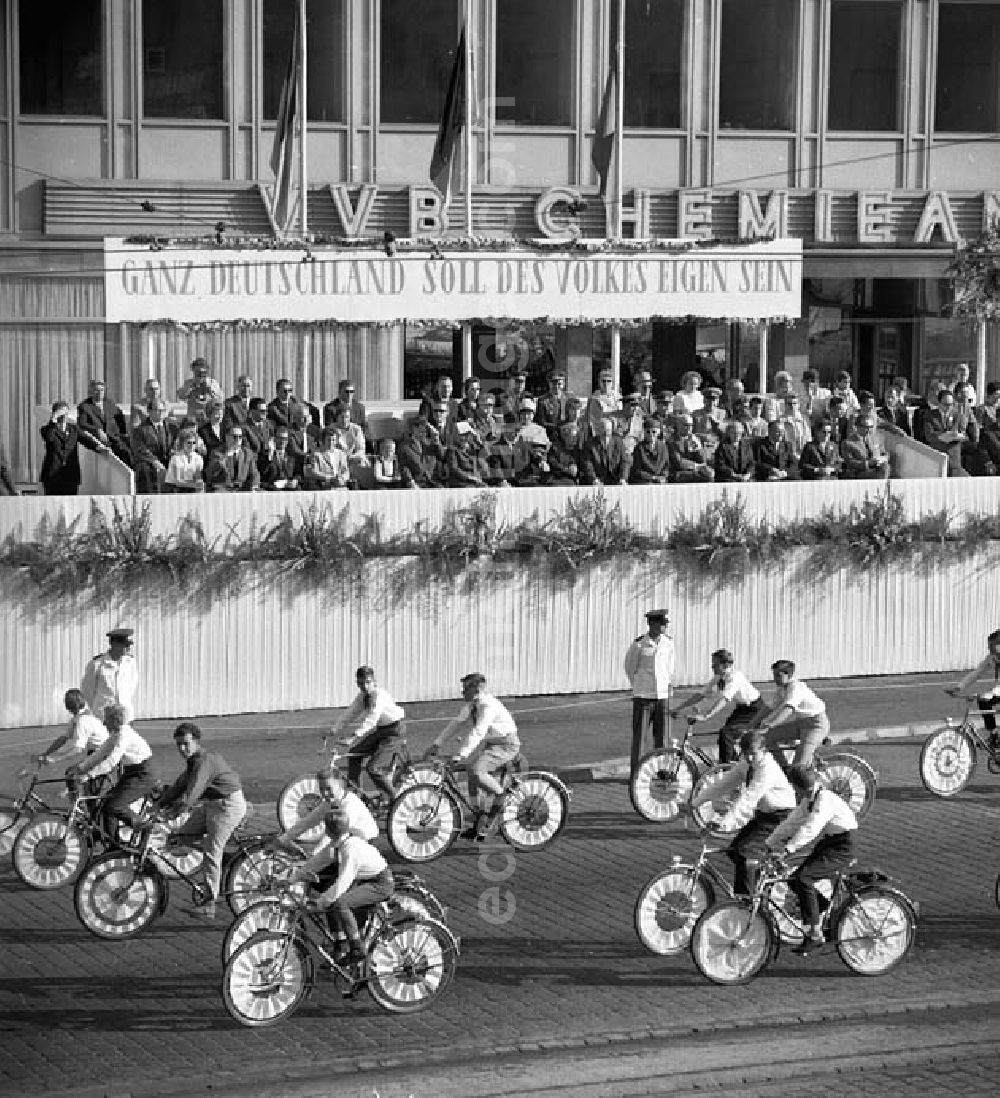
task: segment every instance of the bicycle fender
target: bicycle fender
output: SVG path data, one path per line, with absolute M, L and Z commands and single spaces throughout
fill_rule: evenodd
M 572 793 L 568 786 L 557 776 L 553 773 L 548 771 L 532 770 L 521 774 L 519 780 L 522 782 L 535 778 L 543 778 L 551 782 L 567 800 L 571 799 Z

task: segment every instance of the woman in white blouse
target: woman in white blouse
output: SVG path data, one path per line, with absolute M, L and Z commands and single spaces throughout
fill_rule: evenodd
M 178 450 L 171 455 L 164 482 L 172 491 L 187 492 L 204 492 L 205 486 L 203 476 L 204 462 L 196 447 L 198 439 L 195 429 L 186 427 L 180 433 L 178 440 Z
M 692 415 L 703 408 L 704 404 L 703 396 L 700 391 L 701 385 L 701 376 L 695 371 L 687 371 L 682 376 L 681 380 L 682 388 L 674 395 L 673 408 L 676 415 L 685 414 Z

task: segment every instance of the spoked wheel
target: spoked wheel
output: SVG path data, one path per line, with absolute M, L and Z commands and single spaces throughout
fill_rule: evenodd
M 441 771 L 436 767 L 428 763 L 417 762 L 409 765 L 400 771 L 397 778 L 396 790 L 397 794 L 403 790 L 417 784 L 425 784 L 436 785 L 441 783 Z
M 409 883 L 397 879 L 392 900 L 393 905 L 402 912 L 414 918 L 428 918 L 446 922 L 447 911 L 434 894 L 424 886 Z
M 714 893 L 708 881 L 697 873 L 694 866 L 678 864 L 649 881 L 639 895 L 634 909 L 634 925 L 640 941 L 652 953 L 663 956 L 676 955 L 688 947 L 694 926 L 699 917 L 714 901 Z
M 827 755 L 817 760 L 817 771 L 824 784 L 843 799 L 850 806 L 859 822 L 866 817 L 874 804 L 877 791 L 877 775 L 871 766 L 860 756 L 847 752 Z
M 750 813 L 738 818 L 729 818 L 727 814 L 732 803 L 736 798 L 738 791 L 728 791 L 717 800 L 707 800 L 694 809 L 694 816 L 699 826 L 711 833 L 719 836 L 735 834 L 749 821 Z M 731 764 L 718 764 L 700 776 L 695 785 L 692 796 L 699 797 L 717 783 L 730 769 Z
M 734 901 L 727 901 L 710 908 L 702 914 L 694 928 L 691 944 L 694 961 L 702 974 L 715 983 L 729 985 L 746 983 L 759 973 L 773 956 L 775 945 L 772 931 L 767 919 L 758 911 L 753 913 L 747 905 Z
M 912 906 L 904 896 L 894 890 L 872 887 L 863 890 L 852 897 L 844 907 L 837 922 L 835 933 L 838 953 L 845 964 L 859 974 L 871 976 L 881 975 L 891 970 L 904 958 L 914 942 L 916 921 Z
M 47 813 L 34 817 L 19 833 L 13 847 L 13 862 L 15 870 L 22 881 L 31 887 L 42 890 L 56 889 L 74 881 L 87 863 L 90 853 L 90 838 L 77 823 L 68 821 L 66 817 Z
M 688 759 L 675 749 L 657 749 L 640 759 L 629 786 L 631 800 L 635 811 L 649 821 L 662 822 L 675 818 L 679 813 L 680 804 L 688 802 L 697 777 L 696 770 Z
M 308 815 L 322 800 L 319 783 L 315 775 L 309 774 L 295 778 L 284 786 L 279 795 L 277 802 L 277 817 L 282 830 L 286 831 Z M 317 842 L 324 834 L 322 825 L 317 825 L 298 837 L 305 843 Z
M 446 787 L 420 784 L 410 787 L 395 798 L 390 808 L 387 821 L 387 836 L 392 849 L 405 860 L 413 862 L 429 861 L 443 854 L 456 840 L 461 829 L 462 817 L 460 805 L 452 793 Z
M 428 919 L 416 919 L 390 925 L 379 932 L 369 949 L 370 965 L 369 990 L 373 999 L 386 1010 L 397 1013 L 412 1013 L 426 1008 L 447 988 L 455 973 L 459 949 L 457 940 L 441 922 Z
M 227 965 L 239 948 L 257 933 L 264 931 L 278 933 L 284 935 L 291 933 L 295 920 L 295 912 L 276 899 L 267 899 L 253 903 L 237 916 L 227 929 L 222 946 L 222 960 L 223 966 Z
M 569 805 L 567 792 L 559 783 L 546 774 L 530 771 L 504 794 L 500 820 L 500 830 L 506 840 L 516 849 L 525 851 L 542 849 L 556 838 L 567 822 Z
M 118 940 L 134 937 L 151 924 L 166 907 L 168 884 L 158 872 L 136 866 L 134 859 L 129 855 L 112 852 L 94 859 L 80 877 L 74 889 L 74 905 L 78 918 L 90 932 L 103 939 Z
M 28 815 L 23 815 L 11 808 L 1 808 L 0 813 L 0 858 L 10 855 L 17 837 L 29 820 Z
M 934 732 L 924 743 L 920 756 L 920 776 L 925 787 L 929 792 L 942 797 L 952 796 L 964 789 L 975 773 L 977 758 L 975 742 L 969 734 L 960 728 L 944 727 Z
M 279 872 L 287 867 L 294 858 L 282 852 L 271 850 L 264 840 L 247 845 L 232 856 L 226 868 L 223 889 L 228 906 L 234 915 L 239 915 L 253 903 L 274 896 L 276 889 L 276 878 Z
M 253 935 L 236 950 L 225 967 L 222 983 L 223 999 L 228 1013 L 241 1024 L 250 1027 L 262 1027 L 272 1025 L 292 1015 L 302 1003 L 313 984 L 313 965 L 311 956 L 303 944 L 292 935 L 263 931 Z

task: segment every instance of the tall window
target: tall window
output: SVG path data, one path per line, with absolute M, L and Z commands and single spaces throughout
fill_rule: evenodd
M 723 127 L 763 130 L 791 130 L 794 126 L 798 0 L 756 0 L 752 4 L 741 0 L 722 0 L 719 105 L 719 124 Z
M 458 8 L 455 0 L 381 0 L 380 114 L 382 123 L 435 123 L 439 121 L 458 44 L 459 28 Z
M 681 78 L 685 0 L 627 0 L 625 16 L 625 38 L 624 121 L 626 126 L 641 128 L 678 128 L 681 124 Z
M 57 0 L 44 4 L 31 0 L 19 0 L 19 24 L 20 112 L 26 114 L 80 116 L 100 116 L 104 115 L 101 34 L 102 0 Z
M 307 0 L 307 120 L 321 122 L 343 122 L 346 118 L 346 78 L 347 74 L 345 0 Z M 265 119 L 275 119 L 292 48 L 297 0 L 263 0 L 263 106 Z
M 496 116 L 499 121 L 525 125 L 569 125 L 571 121 L 575 22 L 574 18 L 575 0 L 496 0 Z
M 997 132 L 1000 128 L 1000 4 L 976 4 L 942 3 L 939 14 L 938 63 L 935 108 L 935 130 L 947 132 Z
M 148 118 L 224 119 L 224 58 L 223 0 L 172 0 L 168 5 L 159 0 L 142 0 L 143 64 L 143 113 Z
M 899 128 L 899 77 L 902 7 L 899 3 L 832 0 L 830 20 L 830 68 L 828 125 L 831 130 L 856 131 L 893 131 Z

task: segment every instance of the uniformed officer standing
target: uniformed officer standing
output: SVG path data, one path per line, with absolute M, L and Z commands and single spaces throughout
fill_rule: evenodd
M 134 699 L 138 685 L 138 673 L 136 661 L 131 651 L 133 630 L 126 628 L 117 628 L 108 632 L 109 646 L 108 651 L 97 655 L 89 661 L 84 673 L 81 690 L 91 710 L 99 719 L 103 719 L 105 706 L 115 704 L 122 706 L 125 711 L 125 723 L 130 723 L 135 717 Z
M 626 653 L 624 669 L 631 685 L 633 698 L 630 776 L 634 775 L 642 752 L 642 736 L 647 717 L 651 720 L 654 748 L 662 748 L 664 744 L 668 701 L 675 663 L 674 642 L 667 632 L 669 613 L 664 608 L 646 612 L 648 631 L 634 640 Z

